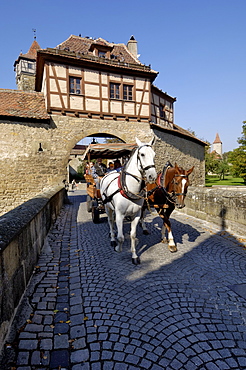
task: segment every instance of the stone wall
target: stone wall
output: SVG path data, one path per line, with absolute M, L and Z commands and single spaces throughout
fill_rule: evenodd
M 157 139 L 155 144 L 156 160 L 155 160 L 158 171 L 163 169 L 163 167 L 166 163 L 169 160 L 174 167 L 175 162 L 181 167 L 187 170 L 194 166 L 194 170 L 189 177 L 190 185 L 197 186 L 205 185 L 205 168 L 204 147 L 196 142 L 176 136 L 166 132 L 161 132 L 157 130 L 154 130 L 154 135 L 155 133 Z
M 79 118 L 72 116 L 52 115 L 50 124 L 2 120 L 0 122 L 1 137 L 0 156 L 0 165 L 1 169 L 0 176 L 0 215 L 13 209 L 27 200 L 31 199 L 39 193 L 53 186 L 62 185 L 62 181 L 67 179 L 67 167 L 71 151 L 78 141 L 87 136 L 103 133 L 117 137 L 128 143 L 135 142 L 135 136 L 145 142 L 151 140 L 153 133 L 148 123 L 111 120 L 101 119 Z M 203 147 L 188 140 L 167 134 L 159 133 L 156 129 L 157 140 L 155 145 L 157 169 L 161 169 L 167 160 L 175 161 L 186 168 L 195 165 L 195 169 L 192 179 L 193 185 L 203 185 L 204 164 L 202 155 Z
M 186 206 L 182 211 L 184 213 L 206 221 L 214 223 L 219 226 L 224 230 L 245 237 L 246 233 L 246 187 L 214 187 L 210 188 L 200 187 L 189 187 L 185 202 Z
M 53 223 L 57 217 L 63 204 L 64 196 L 64 188 L 57 187 L 30 200 L 13 210 L 0 217 L 0 351 L 18 305 L 29 281 L 48 232 Z

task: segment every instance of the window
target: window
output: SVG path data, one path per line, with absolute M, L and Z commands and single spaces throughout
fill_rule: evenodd
M 110 83 L 110 98 L 113 99 L 120 99 L 120 84 L 116 83 Z
M 106 58 L 106 52 L 102 51 L 98 51 L 98 57 L 105 58 Z
M 165 109 L 164 105 L 160 104 L 159 108 L 160 114 L 160 118 L 166 119 L 164 118 L 166 118 L 165 115 Z
M 81 78 L 71 77 L 69 77 L 69 92 L 72 94 L 80 94 L 82 93 L 81 88 Z
M 27 65 L 28 69 L 34 69 L 33 63 L 29 63 L 29 61 Z
M 129 85 L 123 85 L 123 100 L 132 100 L 132 90 L 133 86 Z

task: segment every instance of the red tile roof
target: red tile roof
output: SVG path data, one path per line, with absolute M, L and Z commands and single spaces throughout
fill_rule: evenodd
M 140 65 L 142 65 L 138 59 L 137 59 L 130 53 L 125 44 L 118 44 L 110 43 L 103 39 L 99 38 L 95 40 L 90 38 L 84 38 L 79 36 L 71 35 L 68 39 L 63 42 L 56 47 L 57 49 L 70 51 L 71 52 L 81 53 L 86 55 L 93 56 L 93 52 L 90 50 L 92 45 L 105 46 L 109 48 L 111 57 L 122 62 Z
M 22 54 L 21 52 L 20 56 L 22 57 L 30 59 L 36 59 L 37 57 L 37 50 L 40 50 L 41 48 L 37 41 L 35 40 L 34 40 L 27 53 L 26 54 Z
M 43 93 L 35 92 L 27 92 L 16 90 L 0 89 L 0 116 L 5 117 L 12 117 L 39 120 L 49 120 L 50 117 L 47 113 Z

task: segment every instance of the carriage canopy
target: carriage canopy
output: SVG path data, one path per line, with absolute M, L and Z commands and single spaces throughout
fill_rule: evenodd
M 100 143 L 96 144 L 89 144 L 85 152 L 84 153 L 82 158 L 83 160 L 88 159 L 104 158 L 111 159 L 119 158 L 130 155 L 133 149 L 137 147 L 137 145 L 135 144 L 119 143 L 105 143 L 101 144 Z

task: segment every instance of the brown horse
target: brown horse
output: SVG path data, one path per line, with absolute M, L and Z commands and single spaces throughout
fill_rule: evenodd
M 171 214 L 176 207 L 180 209 L 185 206 L 184 202 L 189 184 L 189 175 L 193 172 L 194 166 L 188 170 L 184 170 L 182 167 L 178 167 L 176 162 L 174 168 L 168 161 L 161 172 L 158 176 L 155 184 L 147 184 L 147 197 L 142 210 L 142 216 L 139 224 L 142 226 L 144 235 L 149 233 L 144 222 L 144 215 L 147 209 L 155 207 L 159 215 L 163 219 L 162 234 L 162 242 L 168 242 L 168 247 L 171 252 L 176 252 L 177 248 L 173 236 L 171 228 L 171 224 L 169 219 Z M 166 229 L 167 231 L 167 239 L 166 236 Z

